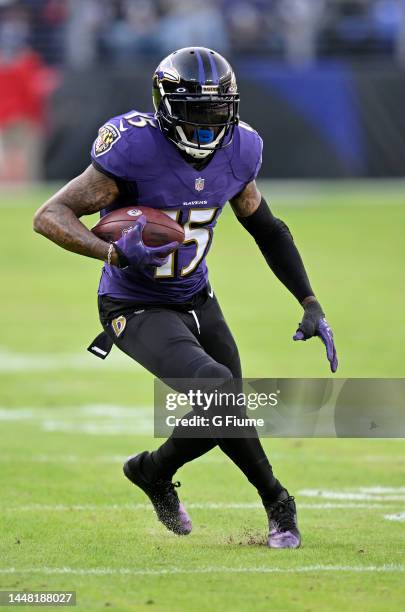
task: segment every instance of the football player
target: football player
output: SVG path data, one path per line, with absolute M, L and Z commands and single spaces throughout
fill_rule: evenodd
M 153 76 L 153 94 L 154 114 L 132 110 L 109 120 L 101 127 L 92 149 L 92 162 L 85 171 L 62 188 L 36 212 L 34 229 L 65 249 L 104 261 L 98 294 L 100 318 L 105 332 L 98 339 L 98 352 L 106 354 L 113 343 L 160 379 L 221 379 L 225 384 L 242 377 L 238 350 L 209 282 L 205 258 L 211 245 L 215 226 L 224 206 L 229 201 L 238 221 L 253 237 L 271 269 L 303 307 L 303 318 L 293 340 L 306 340 L 317 335 L 323 341 L 332 372 L 337 370 L 337 359 L 332 332 L 312 288 L 288 227 L 273 215 L 255 182 L 262 161 L 262 140 L 256 131 L 239 119 L 239 96 L 234 72 L 226 59 L 210 49 L 196 47 L 177 50 L 160 63 Z M 187 427 L 176 426 L 171 436 L 156 450 L 143 452 L 128 459 L 124 466 L 124 475 L 148 495 L 160 520 L 177 535 L 191 532 L 191 520 L 179 500 L 173 476 L 180 467 L 218 446 L 243 473 L 259 493 L 269 520 L 268 545 L 272 548 L 298 548 L 301 542 L 294 499 L 274 475 L 255 430 L 240 430 L 235 437 L 191 437 Z M 99 239 L 81 223 L 80 217 L 100 210 L 102 215 L 131 202 L 163 210 L 185 228 L 185 242 L 150 248 L 142 243 L 142 230 L 146 222 L 143 214 L 133 229 L 111 245 Z

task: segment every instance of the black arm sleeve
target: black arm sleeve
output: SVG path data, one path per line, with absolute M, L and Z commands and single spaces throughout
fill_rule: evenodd
M 280 281 L 284 284 L 300 303 L 307 297 L 314 294 L 301 258 L 288 227 L 283 221 L 274 216 L 263 197 L 257 210 L 251 215 L 247 217 L 236 217 L 246 230 L 252 235 L 271 269 Z

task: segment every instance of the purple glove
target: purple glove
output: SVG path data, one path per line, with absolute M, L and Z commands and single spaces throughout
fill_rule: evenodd
M 179 242 L 173 242 L 157 247 L 149 247 L 144 244 L 142 238 L 142 232 L 147 222 L 146 215 L 141 215 L 137 220 L 136 224 L 127 231 L 114 245 L 119 257 L 120 267 L 124 268 L 128 266 L 132 266 L 136 268 L 142 268 L 146 266 L 161 266 L 167 263 L 169 254 L 179 246 Z
M 326 347 L 326 352 L 332 373 L 336 372 L 338 366 L 338 362 L 336 350 L 333 338 L 333 333 L 326 320 L 320 304 L 316 301 L 313 301 L 306 304 L 304 308 L 304 316 L 300 324 L 296 333 L 293 337 L 294 341 L 306 340 L 314 336 L 319 336 Z

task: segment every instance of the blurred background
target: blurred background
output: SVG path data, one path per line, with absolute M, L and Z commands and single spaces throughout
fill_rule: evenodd
M 242 118 L 259 130 L 266 142 L 262 177 L 332 177 L 398 177 L 405 175 L 405 0 L 206 0 L 202 3 L 195 0 L 0 0 L 0 181 L 61 180 L 73 177 L 88 164 L 90 146 L 99 126 L 109 117 L 131 109 L 152 110 L 150 91 L 152 73 L 159 60 L 174 49 L 190 45 L 210 46 L 230 59 L 237 73 L 242 100 L 241 109 Z

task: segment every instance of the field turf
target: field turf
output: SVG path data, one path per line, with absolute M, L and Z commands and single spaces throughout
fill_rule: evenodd
M 153 378 L 115 349 L 105 363 L 86 353 L 85 348 L 99 331 L 95 300 L 100 263 L 65 252 L 31 231 L 32 213 L 54 188 L 42 187 L 27 189 L 3 189 L 0 196 L 2 236 L 1 278 L 0 391 L 1 448 L 0 589 L 76 590 L 79 609 L 198 611 L 227 610 L 340 610 L 345 606 L 366 611 L 402 609 L 405 599 L 405 440 L 267 439 L 263 441 L 277 475 L 297 499 L 303 546 L 299 551 L 272 551 L 265 548 L 266 521 L 255 492 L 229 461 L 216 450 L 180 471 L 181 493 L 195 526 L 191 536 L 181 539 L 166 531 L 155 519 L 143 496 L 122 477 L 121 463 L 128 454 L 159 445 L 151 436 Z M 304 258 L 313 285 L 333 326 L 340 360 L 339 377 L 404 377 L 404 317 L 405 204 L 404 183 L 278 183 L 261 185 L 275 213 L 288 223 Z M 300 307 L 269 271 L 254 243 L 226 209 L 219 222 L 209 261 L 211 280 L 240 348 L 245 376 L 329 377 L 328 365 L 320 342 L 293 343 L 291 338 L 302 313 Z

